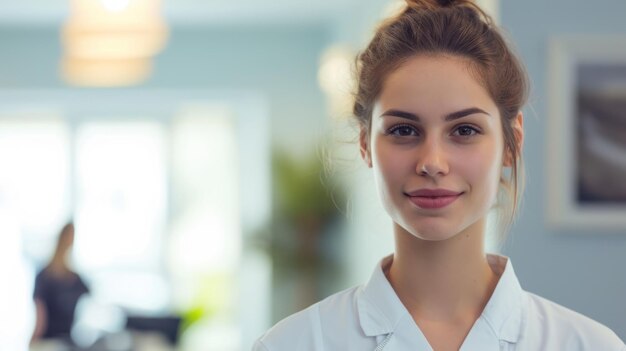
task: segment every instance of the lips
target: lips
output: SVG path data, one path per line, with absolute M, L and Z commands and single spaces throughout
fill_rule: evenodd
M 410 201 L 419 208 L 428 209 L 436 209 L 445 207 L 451 204 L 464 193 L 445 189 L 421 189 L 406 193 Z

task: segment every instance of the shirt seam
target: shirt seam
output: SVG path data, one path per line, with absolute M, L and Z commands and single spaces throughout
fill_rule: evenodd
M 491 321 L 486 314 L 482 313 L 481 316 L 485 321 L 488 326 L 494 334 L 498 339 L 498 340 L 502 340 L 499 333 L 496 331 Z M 508 318 L 507 319 L 508 321 Z
M 511 342 L 507 340 L 502 338 L 501 333 L 502 335 L 502 329 L 509 321 L 513 316 L 510 313 L 502 322 L 502 324 L 499 331 L 496 331 L 492 321 L 488 317 L 485 313 L 482 313 L 481 316 L 486 322 L 489 327 L 499 340 L 503 340 L 510 343 Z M 518 313 L 522 314 L 523 312 L 518 308 Z M 520 318 L 520 325 L 522 324 L 521 321 L 524 318 Z
M 521 290 L 520 295 L 520 299 L 519 304 L 517 307 L 517 312 L 520 316 L 519 327 L 517 338 L 518 339 L 514 341 L 510 341 L 502 337 L 502 329 L 510 320 L 513 316 L 510 313 L 503 321 L 500 330 L 496 331 L 492 321 L 487 316 L 484 312 L 480 314 L 484 319 L 489 327 L 499 340 L 514 344 L 517 343 L 522 336 L 523 332 L 523 328 L 525 324 L 525 303 L 525 299 L 524 292 L 525 291 Z M 622 351 L 626 351 L 626 350 L 619 350 Z
M 384 323 L 388 326 L 391 326 L 390 330 L 386 330 L 382 332 L 379 330 L 383 330 L 380 328 L 376 328 L 375 335 L 382 335 L 387 334 L 394 331 L 399 323 L 401 318 L 397 319 L 396 323 L 392 323 L 391 321 L 385 313 L 384 314 L 382 309 L 381 309 L 375 304 L 369 301 L 367 300 L 369 299 L 364 299 L 364 302 L 371 306 L 375 311 L 385 319 L 386 323 Z M 359 308 L 359 315 L 361 315 L 362 311 L 360 305 Z M 361 320 L 360 323 L 362 324 Z
M 262 340 L 259 340 L 258 343 L 265 351 L 269 351 L 269 348 L 264 344 Z

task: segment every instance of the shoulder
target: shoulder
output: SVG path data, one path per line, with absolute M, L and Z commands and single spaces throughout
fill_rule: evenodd
M 564 349 L 571 350 L 610 350 L 621 351 L 625 348 L 624 344 L 612 330 L 598 322 L 590 318 L 547 299 L 531 293 L 527 293 L 526 338 L 533 339 L 545 345 L 557 344 Z
M 73 273 L 76 278 L 76 279 L 79 289 L 83 291 L 84 292 L 89 292 L 89 289 L 85 281 L 79 274 L 75 273 Z
M 279 351 L 286 350 L 295 351 L 316 350 L 322 348 L 322 343 L 334 338 L 341 339 L 348 337 L 351 332 L 358 333 L 358 320 L 356 308 L 356 296 L 360 290 L 359 286 L 336 293 L 317 303 L 280 321 L 259 338 L 253 347 L 253 351 Z
M 40 281 L 45 280 L 48 278 L 48 272 L 46 268 L 42 268 L 44 269 L 39 270 L 36 275 L 36 281 Z
M 43 269 L 37 273 L 35 280 L 34 289 L 35 295 L 42 293 L 44 289 L 47 289 L 47 286 L 50 285 L 49 281 L 49 277 L 47 271 Z

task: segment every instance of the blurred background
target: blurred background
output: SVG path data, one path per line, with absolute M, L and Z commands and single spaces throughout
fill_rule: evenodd
M 332 293 L 366 281 L 378 260 L 392 251 L 391 225 L 378 200 L 369 171 L 360 162 L 350 115 L 351 72 L 355 54 L 368 42 L 376 22 L 396 10 L 403 1 L 367 0 L 264 0 L 0 0 L 0 282 L 0 350 L 221 350 L 248 350 L 259 335 L 280 319 Z M 487 246 L 511 257 L 523 287 L 603 322 L 626 340 L 626 228 L 565 229 L 547 223 L 545 195 L 547 190 L 545 150 L 552 146 L 548 126 L 548 48 L 550 38 L 561 35 L 601 35 L 626 36 L 625 1 L 501 1 L 479 1 L 503 26 L 529 70 L 533 86 L 531 102 L 525 111 L 527 187 L 520 217 L 504 247 Z M 35 321 L 60 315 L 72 326 L 53 335 Z M 59 241 L 63 226 L 74 223 L 73 240 Z M 60 305 L 62 310 L 41 317 L 43 302 Z M 34 331 L 41 337 L 28 346 Z

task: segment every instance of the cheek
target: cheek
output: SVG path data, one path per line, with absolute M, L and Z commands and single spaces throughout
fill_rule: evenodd
M 490 145 L 481 151 L 466 154 L 460 162 L 463 164 L 463 171 L 467 179 L 474 187 L 483 189 L 490 197 L 495 196 L 499 182 L 502 163 L 502 153 L 495 150 L 498 150 L 497 145 Z
M 407 171 L 411 169 L 410 161 L 411 159 L 410 155 L 381 141 L 374 141 L 374 148 L 372 152 L 373 169 L 379 185 L 386 187 L 393 186 L 396 180 L 401 179 L 406 175 Z
M 412 169 L 410 163 L 412 158 L 404 152 L 382 142 L 377 143 L 374 141 L 372 153 L 372 157 L 373 165 L 372 169 L 377 190 L 379 197 L 387 211 L 393 216 L 397 205 L 398 197 L 402 193 L 408 175 Z

